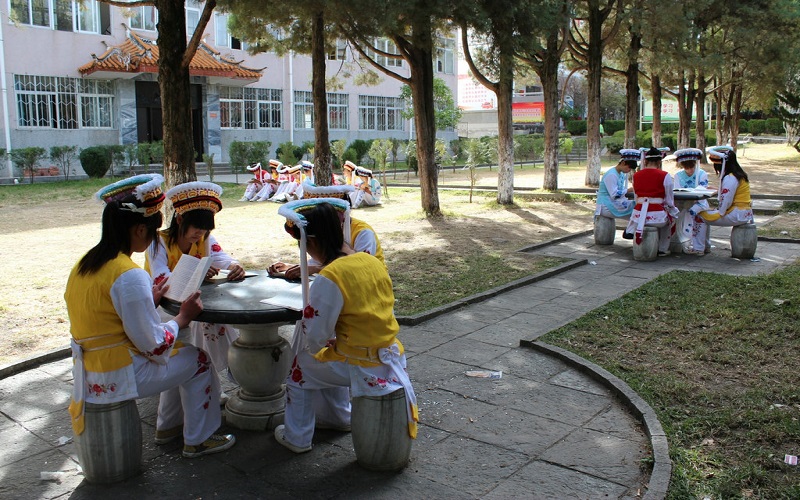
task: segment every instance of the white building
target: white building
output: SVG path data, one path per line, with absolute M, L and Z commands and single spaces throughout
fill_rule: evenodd
M 0 145 L 8 150 L 32 146 L 76 146 L 80 148 L 103 144 L 129 144 L 162 139 L 160 101 L 157 81 L 156 12 L 153 7 L 118 8 L 92 0 L 9 0 L 0 5 L 0 68 L 2 92 L 3 136 Z M 217 161 L 226 162 L 231 141 L 271 141 L 273 153 L 278 145 L 289 140 L 296 144 L 314 140 L 311 89 L 311 59 L 307 56 L 278 56 L 272 53 L 248 55 L 241 42 L 227 32 L 227 14 L 215 13 L 206 27 L 204 41 L 190 67 L 195 150 L 199 153 L 214 154 Z M 345 139 L 414 138 L 411 122 L 402 117 L 401 82 L 384 76 L 377 86 L 359 86 L 346 79 L 342 89 L 328 93 L 330 140 Z M 457 98 L 454 39 L 443 40 L 434 63 L 435 76 L 445 80 Z M 328 57 L 328 77 L 337 74 L 354 56 L 342 41 Z M 187 38 L 192 34 L 202 10 L 202 3 L 186 2 Z M 410 73 L 403 60 L 385 59 L 386 67 L 406 77 Z M 383 48 L 390 52 L 396 51 L 392 43 L 382 39 Z M 456 137 L 454 130 L 440 133 L 448 140 Z M 9 167 L 0 170 L 0 177 L 11 177 Z

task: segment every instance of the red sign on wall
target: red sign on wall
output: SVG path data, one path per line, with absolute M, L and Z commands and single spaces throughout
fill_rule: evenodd
M 544 121 L 545 111 L 543 102 L 514 102 L 512 105 L 512 120 L 514 124 L 523 123 L 540 123 Z

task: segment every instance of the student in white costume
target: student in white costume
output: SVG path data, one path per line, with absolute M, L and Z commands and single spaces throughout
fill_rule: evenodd
M 281 162 L 277 160 L 271 159 L 269 162 L 269 172 L 263 181 L 263 186 L 252 201 L 256 201 L 259 202 L 268 200 L 272 196 L 274 195 L 277 190 L 280 183 L 278 169 L 283 166 Z
M 637 161 L 640 157 L 640 151 L 636 149 L 621 149 L 620 154 L 620 160 L 616 166 L 608 170 L 603 174 L 597 194 L 595 217 L 601 216 L 616 219 L 629 220 L 635 204 L 634 200 L 628 199 L 626 195 L 633 192 L 633 186 L 629 187 L 629 174 L 638 168 Z M 623 231 L 623 238 L 632 239 L 633 235 Z
M 702 150 L 694 148 L 687 148 L 676 151 L 674 154 L 677 164 L 682 169 L 674 174 L 674 189 L 708 189 L 709 182 L 707 173 L 699 167 L 699 162 L 702 158 Z M 681 210 L 676 226 L 676 230 L 682 244 L 684 253 L 694 255 L 705 255 L 707 229 L 702 218 L 690 214 L 688 208 Z M 701 200 L 696 205 L 708 211 L 709 207 L 707 200 Z
M 374 206 L 380 204 L 382 192 L 382 188 L 380 182 L 373 178 L 372 171 L 358 166 L 353 173 L 356 177 L 354 184 L 356 189 L 351 195 L 351 204 L 354 209 L 364 206 Z
M 281 183 L 276 192 L 269 200 L 274 202 L 281 203 L 294 199 L 294 194 L 300 183 L 301 173 L 301 169 L 300 165 L 289 167 L 284 167 L 283 171 L 279 170 L 287 180 Z
M 249 180 L 242 198 L 238 201 L 256 201 L 256 197 L 260 193 L 264 186 L 265 181 L 269 174 L 263 170 L 260 162 L 246 166 L 247 170 L 253 173 L 253 178 Z
M 211 266 L 207 277 L 212 277 L 218 274 L 220 270 L 227 270 L 227 279 L 231 281 L 242 280 L 246 273 L 239 263 L 223 250 L 221 246 L 211 232 L 215 227 L 215 215 L 223 208 L 220 199 L 222 188 L 214 183 L 206 182 L 189 182 L 174 187 L 166 193 L 174 209 L 174 215 L 168 228 L 160 232 L 156 243 L 146 253 L 145 269 L 149 272 L 157 285 L 168 279 L 183 255 L 189 255 L 198 258 L 211 257 Z M 193 321 L 189 326 L 189 337 L 187 341 L 209 353 L 215 371 L 228 370 L 228 348 L 239 336 L 239 332 L 230 325 Z
M 75 435 L 83 434 L 85 428 L 84 403 L 105 404 L 162 394 L 156 424 L 156 443 L 162 444 L 184 436 L 183 457 L 192 458 L 229 449 L 235 442 L 234 436 L 214 434 L 221 422 L 221 412 L 218 403 L 219 387 L 207 354 L 198 348 L 176 341 L 179 329 L 188 325 L 202 310 L 199 290 L 182 303 L 179 314 L 169 321 L 162 322 L 155 308 L 168 287 L 162 285 L 152 285 L 150 276 L 133 262 L 131 255 L 152 246 L 162 222 L 161 208 L 165 197 L 161 190 L 162 176 L 155 174 L 144 174 L 114 183 L 100 190 L 96 196 L 104 202 L 101 240 L 72 269 L 66 287 L 65 298 L 69 316 L 73 356 L 73 393 L 69 410 Z M 173 396 L 175 401 L 164 401 Z
M 350 430 L 350 403 L 348 388 L 353 397 L 386 395 L 403 388 L 408 402 L 407 412 L 409 436 L 416 438 L 418 415 L 415 394 L 407 373 L 403 346 L 397 338 L 399 327 L 393 314 L 394 300 L 391 281 L 384 265 L 376 258 L 363 252 L 357 252 L 344 242 L 338 210 L 347 210 L 350 206 L 343 200 L 319 198 L 290 202 L 280 208 L 279 213 L 287 218 L 286 229 L 300 242 L 301 266 L 305 268 L 305 251 L 325 266 L 304 295 L 303 318 L 296 327 L 292 347 L 295 357 L 286 383 L 287 399 L 284 424 L 277 426 L 273 434 L 279 443 L 296 453 L 310 452 L 315 427 Z M 302 269 L 304 291 L 308 283 L 307 269 Z

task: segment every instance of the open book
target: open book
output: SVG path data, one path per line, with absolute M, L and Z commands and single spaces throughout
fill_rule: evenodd
M 211 261 L 210 257 L 205 257 L 201 259 L 185 254 L 181 256 L 178 263 L 173 270 L 167 281 L 169 288 L 164 295 L 165 298 L 178 302 L 182 302 L 198 289 L 201 285 L 211 265 Z

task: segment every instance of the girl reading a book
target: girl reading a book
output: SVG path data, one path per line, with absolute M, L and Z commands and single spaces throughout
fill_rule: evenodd
M 241 265 L 225 252 L 211 233 L 215 226 L 214 215 L 222 209 L 220 198 L 223 189 L 218 185 L 208 182 L 190 182 L 175 186 L 166 193 L 174 208 L 174 214 L 170 225 L 167 229 L 160 232 L 157 242 L 146 254 L 145 268 L 149 271 L 155 283 L 162 283 L 171 275 L 182 256 L 186 255 L 198 258 L 211 257 L 211 266 L 207 274 L 207 278 L 215 277 L 222 269 L 227 270 L 227 280 L 232 281 L 243 279 L 246 273 Z M 228 348 L 239 336 L 238 331 L 229 325 L 193 321 L 189 327 L 191 336 L 186 340 L 209 353 L 212 362 L 216 371 L 227 370 L 228 366 L 227 359 Z
M 234 436 L 214 434 L 222 421 L 219 405 L 209 403 L 219 397 L 219 386 L 206 353 L 193 346 L 185 346 L 176 340 L 179 329 L 187 326 L 203 309 L 198 291 L 183 302 L 178 315 L 164 323 L 159 316 L 155 307 L 168 287 L 160 284 L 152 285 L 150 278 L 131 258 L 132 252 L 142 252 L 152 245 L 162 221 L 161 208 L 165 199 L 161 187 L 164 178 L 156 174 L 144 174 L 114 183 L 97 192 L 96 197 L 104 203 L 101 241 L 85 254 L 72 270 L 67 283 L 65 296 L 70 322 L 74 385 L 69 410 L 75 435 L 83 434 L 85 425 L 84 403 L 106 404 L 161 394 L 156 426 L 156 443 L 165 443 L 184 436 L 183 456 L 192 458 L 229 449 L 235 442 Z M 164 402 L 165 397 L 176 397 L 176 402 Z
M 295 357 L 286 383 L 287 399 L 284 424 L 275 428 L 274 435 L 280 444 L 297 453 L 310 451 L 315 427 L 346 431 L 350 429 L 350 396 L 383 396 L 404 388 L 407 403 L 409 436 L 415 437 L 418 417 L 414 391 L 405 369 L 406 363 L 403 346 L 397 338 L 399 327 L 393 313 L 394 299 L 391 280 L 384 264 L 371 255 L 353 250 L 344 240 L 340 218 L 337 212 L 347 210 L 350 204 L 340 199 L 317 198 L 294 201 L 282 206 L 278 213 L 286 217 L 292 236 L 300 241 L 300 248 L 324 266 L 303 297 L 303 318 L 296 327 L 292 347 Z M 308 274 L 306 269 L 302 270 L 304 291 L 308 286 Z M 305 258 L 301 255 L 301 266 L 306 266 Z

